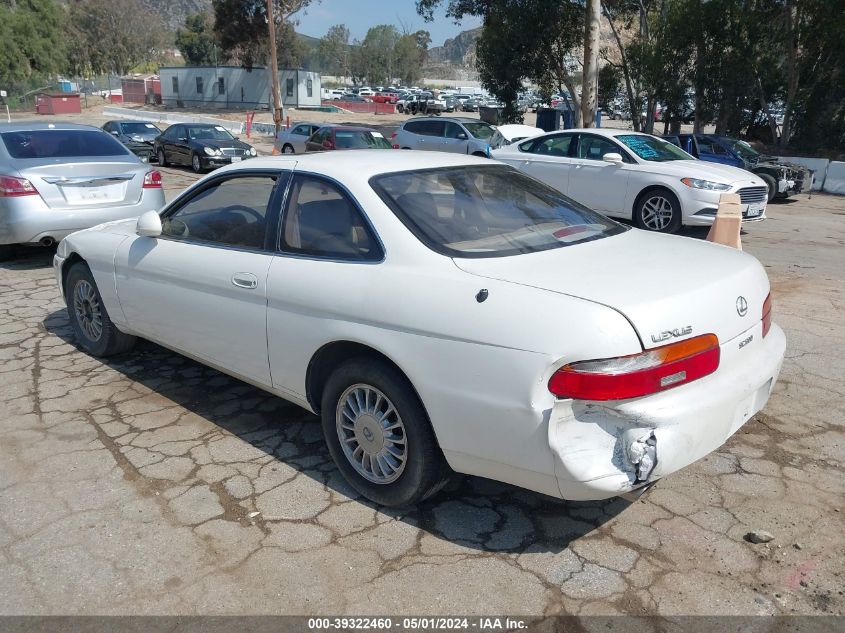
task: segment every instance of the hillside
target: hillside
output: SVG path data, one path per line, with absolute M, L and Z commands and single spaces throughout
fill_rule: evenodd
M 185 19 L 189 14 L 202 12 L 212 12 L 211 0 L 139 0 L 149 11 L 160 16 L 164 24 L 171 30 L 175 30 L 184 25 Z

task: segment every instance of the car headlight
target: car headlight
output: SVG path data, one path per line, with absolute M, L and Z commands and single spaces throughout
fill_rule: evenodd
M 713 191 L 727 191 L 731 189 L 731 186 L 726 184 L 700 179 L 693 178 L 684 178 L 680 181 L 687 186 L 692 188 Z
M 214 156 L 218 155 L 222 153 L 219 149 L 209 147 L 205 147 L 203 148 L 205 153 L 210 156 Z
M 254 157 L 255 156 L 257 156 L 257 152 L 255 148 L 254 147 L 250 147 L 249 152 L 250 155 Z

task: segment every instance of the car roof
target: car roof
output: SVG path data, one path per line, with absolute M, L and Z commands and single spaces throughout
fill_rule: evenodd
M 78 130 L 97 131 L 102 132 L 101 128 L 96 126 L 88 125 L 59 121 L 20 121 L 11 123 L 0 123 L 0 133 L 5 132 L 17 132 L 43 130 Z
M 350 178 L 358 181 L 366 180 L 375 175 L 407 171 L 468 165 L 485 166 L 502 165 L 481 157 L 445 152 L 385 150 L 374 149 L 363 152 L 322 152 L 311 154 L 301 154 L 292 159 L 283 155 L 257 158 L 225 166 L 215 171 L 216 175 L 228 171 L 260 169 L 289 169 L 295 162 L 297 171 L 305 171 L 319 173 L 347 183 Z
M 337 125 L 333 125 L 332 128 L 336 131 L 357 131 L 368 132 L 377 131 L 372 128 L 364 126 L 353 126 Z
M 612 137 L 627 135 L 654 136 L 654 135 L 631 130 L 604 128 L 571 128 L 573 129 L 559 130 L 552 131 L 548 134 L 567 133 L 588 133 L 601 136 Z

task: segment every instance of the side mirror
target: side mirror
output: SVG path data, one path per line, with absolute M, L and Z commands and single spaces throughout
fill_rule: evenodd
M 109 133 L 112 134 L 114 136 L 119 136 L 119 132 L 115 130 L 113 130 Z
M 186 137 L 179 137 L 178 140 L 180 142 L 187 142 L 188 140 L 188 138 Z
M 621 154 L 613 152 L 609 153 L 603 154 L 603 161 L 613 164 L 617 165 L 621 165 L 623 162 L 623 158 Z
M 136 226 L 136 233 L 141 236 L 154 237 L 160 236 L 162 232 L 162 224 L 161 219 L 157 211 L 148 211 L 141 215 L 138 219 Z
M 467 140 L 467 138 L 468 138 L 466 133 L 465 133 L 462 132 L 457 135 L 457 139 L 462 140 Z

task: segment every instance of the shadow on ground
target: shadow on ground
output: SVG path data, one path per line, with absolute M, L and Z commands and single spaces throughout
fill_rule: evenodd
M 570 542 L 599 527 L 628 507 L 629 502 L 620 499 L 592 502 L 566 502 L 495 481 L 469 476 L 457 476 L 445 489 L 416 507 L 399 510 L 379 507 L 356 494 L 339 475 L 324 444 L 319 418 L 299 407 L 150 342 L 141 340 L 130 353 L 102 360 L 111 368 L 255 447 L 316 480 L 329 488 L 445 540 L 482 551 L 521 552 L 527 550 L 557 552 L 564 550 Z M 42 321 L 46 331 L 72 344 L 75 340 L 66 312 L 59 309 Z M 220 406 L 237 401 L 238 406 Z

